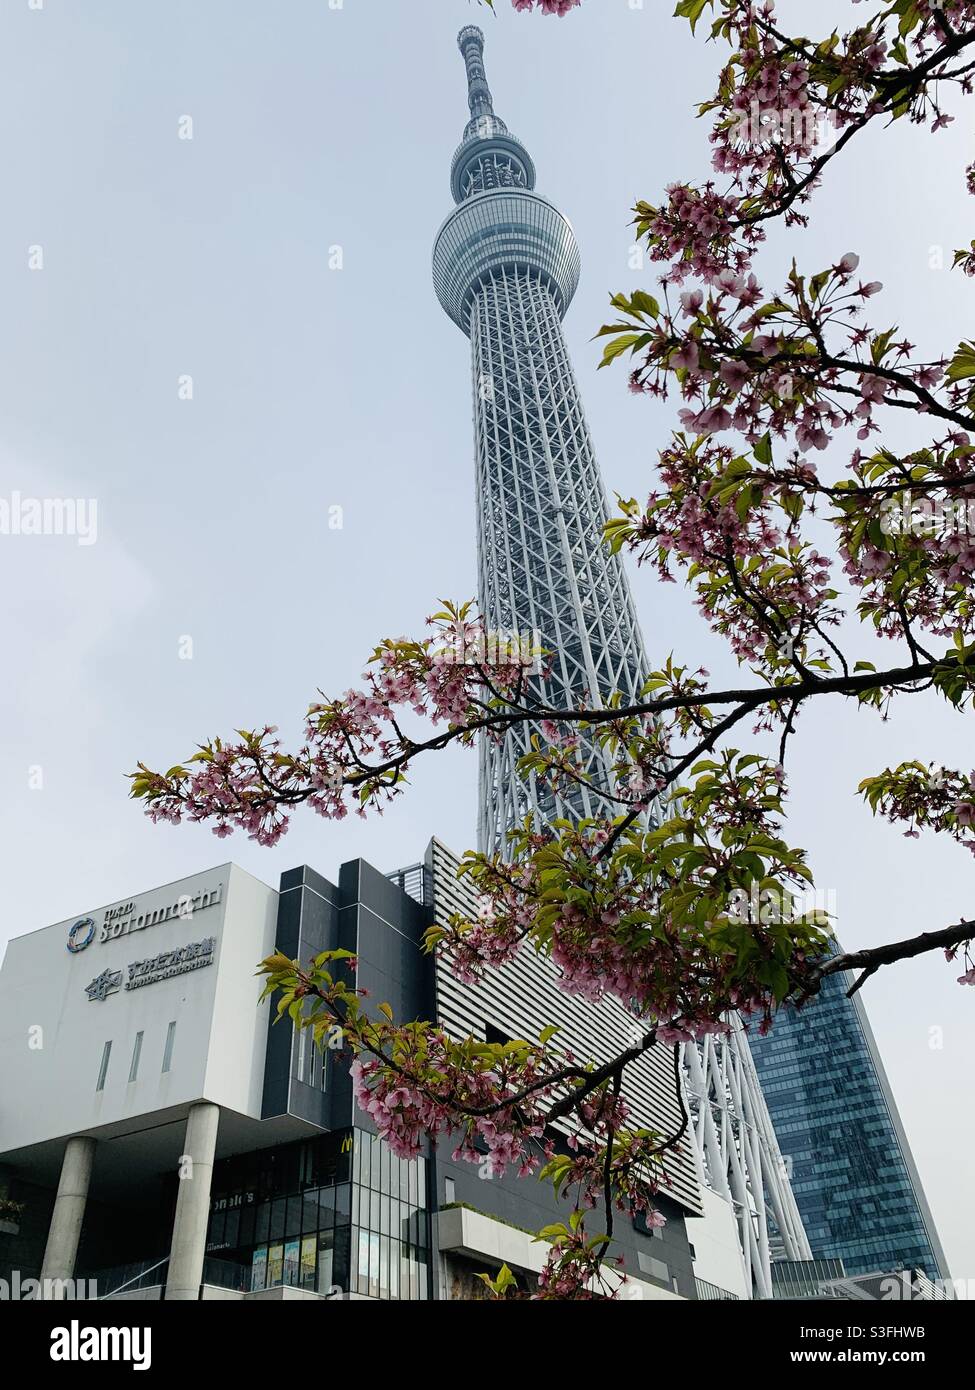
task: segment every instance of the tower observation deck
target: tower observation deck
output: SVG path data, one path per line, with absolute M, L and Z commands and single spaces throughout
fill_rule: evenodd
M 552 671 L 539 688 L 552 708 L 602 704 L 618 689 L 628 701 L 639 696 L 647 665 L 623 565 L 601 541 L 608 506 L 561 325 L 579 280 L 579 250 L 571 224 L 558 207 L 535 191 L 535 167 L 527 148 L 495 113 L 483 63 L 484 36 L 477 26 L 465 26 L 457 39 L 467 72 L 470 118 L 451 164 L 451 189 L 456 206 L 439 229 L 433 253 L 433 281 L 442 307 L 471 341 L 478 514 L 477 533 L 480 608 L 489 633 L 532 635 L 552 654 Z M 530 749 L 525 728 L 510 731 L 502 743 L 481 742 L 478 840 L 483 849 L 504 848 L 506 832 L 532 810 L 540 822 L 565 813 L 577 817 L 597 814 L 606 801 L 583 786 L 561 798 L 516 772 L 517 760 Z M 598 747 L 583 746 L 586 775 L 595 785 L 609 787 L 609 770 Z

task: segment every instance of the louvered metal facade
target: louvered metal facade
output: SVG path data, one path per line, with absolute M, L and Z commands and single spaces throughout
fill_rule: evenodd
M 502 971 L 487 971 L 482 982 L 473 985 L 461 982 L 439 961 L 436 970 L 437 1017 L 451 1035 L 485 1037 L 489 1025 L 510 1038 L 536 1039 L 544 1026 L 558 1022 L 561 1030 L 557 1040 L 570 1048 L 581 1061 L 602 1064 L 639 1039 L 644 1030 L 622 1005 L 608 998 L 596 1005 L 566 994 L 559 986 L 557 969 L 550 960 L 526 948 Z M 660 1046 L 627 1067 L 624 1090 L 634 1125 L 650 1127 L 664 1136 L 676 1134 L 681 1124 L 682 1111 L 674 1083 L 673 1048 Z M 428 849 L 426 860 L 436 922 L 446 923 L 452 913 L 474 914 L 478 903 L 468 880 L 456 878 L 459 861 L 451 850 L 434 838 Z M 693 1215 L 703 1214 L 693 1138 L 691 1131 L 681 1149 L 666 1156 L 667 1194 Z

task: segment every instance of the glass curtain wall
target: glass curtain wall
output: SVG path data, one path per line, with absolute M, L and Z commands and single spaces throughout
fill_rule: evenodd
M 251 1291 L 287 1284 L 325 1295 L 353 1294 L 386 1299 L 426 1299 L 429 1295 L 429 1224 L 426 1206 L 426 1160 L 398 1160 L 376 1136 L 354 1130 L 224 1159 L 215 1164 L 207 1245 L 208 1260 L 221 1260 L 245 1269 Z

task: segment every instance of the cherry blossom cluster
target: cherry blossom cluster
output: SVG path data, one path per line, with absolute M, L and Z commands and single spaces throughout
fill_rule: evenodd
M 939 636 L 975 635 L 970 595 L 975 577 L 975 449 L 966 433 L 953 431 L 932 445 L 900 458 L 881 448 L 875 454 L 853 453 L 849 476 L 830 486 L 810 464 L 795 455 L 780 464 L 735 454 L 729 445 L 678 436 L 660 456 L 661 490 L 651 493 L 644 508 L 625 502 L 622 516 L 609 527 L 615 541 L 632 549 L 640 562 L 654 563 L 662 579 L 673 580 L 672 565 L 694 566 L 697 603 L 714 628 L 727 637 L 739 659 L 758 659 L 767 676 L 791 662 L 797 670 L 813 661 L 831 662 L 837 651 L 823 629 L 835 626 L 842 615 L 829 582 L 829 560 L 799 537 L 798 522 L 807 503 L 820 504 L 837 533 L 837 552 L 850 585 L 858 592 L 858 613 L 884 638 L 902 640 L 917 628 Z
M 975 771 L 967 775 L 941 766 L 912 761 L 862 781 L 860 789 L 872 810 L 894 823 L 907 823 L 906 838 L 917 839 L 921 829 L 930 829 L 935 833 L 946 833 L 975 855 Z
M 555 15 L 561 17 L 580 4 L 581 0 L 512 0 L 513 8 L 519 12 L 528 11 L 537 8 L 545 15 Z
M 832 519 L 838 530 L 837 548 L 850 583 L 859 590 L 859 612 L 884 638 L 902 640 L 912 626 L 940 637 L 975 637 L 975 618 L 970 598 L 975 578 L 975 477 L 972 470 L 975 449 L 967 432 L 953 431 L 930 446 L 900 459 L 883 449 L 870 456 L 855 454 L 852 461 L 852 479 L 835 490 L 832 501 L 837 510 Z
M 575 1235 L 582 1227 L 583 1213 L 600 1203 L 620 1211 L 643 1213 L 648 1225 L 661 1226 L 665 1218 L 653 1207 L 653 1196 L 665 1180 L 660 1156 L 667 1144 L 658 1133 L 627 1129 L 629 1108 L 623 1093 L 625 1059 L 600 1074 L 551 1042 L 556 1028 L 544 1029 L 537 1043 L 485 1044 L 473 1038 L 453 1040 L 440 1029 L 418 1023 L 396 1024 L 388 1005 L 382 1004 L 369 1017 L 355 982 L 356 957 L 346 950 L 322 951 L 307 968 L 279 953 L 261 963 L 266 980 L 263 997 L 276 997 L 278 1016 L 287 1015 L 298 1029 L 308 1029 L 319 1047 L 339 1026 L 344 1050 L 353 1055 L 351 1071 L 355 1100 L 393 1152 L 407 1160 L 423 1153 L 425 1141 L 450 1140 L 454 1159 L 475 1162 L 486 1176 L 500 1177 L 513 1165 L 525 1177 L 545 1162 L 539 1177 L 551 1180 L 558 1195 L 573 1194 L 575 1213 L 569 1227 L 551 1227 L 541 1235 L 554 1241 L 553 1256 L 565 1280 L 578 1263 Z M 566 1136 L 557 1144 L 551 1121 L 558 1119 Z M 597 1237 L 586 1248 L 603 1250 L 607 1237 Z M 580 1284 L 587 1285 L 591 1271 L 587 1267 Z
M 569 1229 L 559 1240 L 554 1242 L 539 1276 L 537 1292 L 531 1297 L 539 1301 L 592 1301 L 615 1297 L 619 1288 L 609 1285 L 603 1263 L 604 1241 L 597 1237 L 588 1237 L 584 1227 L 580 1226 L 573 1230 Z
M 695 570 L 696 604 L 715 630 L 726 637 L 739 661 L 761 662 L 766 673 L 829 657 L 829 649 L 820 636 L 823 628 L 838 624 L 841 614 L 834 601 L 837 592 L 829 587 L 830 560 L 797 535 L 797 517 L 786 514 L 782 503 L 795 486 L 795 472 L 779 480 L 755 461 L 707 438 L 689 439 L 679 433 L 658 459 L 661 488 L 651 493 L 643 511 L 634 503 L 624 504 L 624 517 L 609 533 L 633 550 L 639 561 L 652 563 L 664 581 L 674 582 L 673 565 Z
M 686 430 L 659 458 L 664 491 L 652 493 L 642 517 L 629 502 L 614 537 L 655 562 L 662 577 L 670 578 L 669 556 L 694 567 L 698 604 L 716 631 L 727 637 L 740 660 L 761 661 L 770 673 L 783 664 L 801 670 L 842 657 L 824 630 L 841 619 L 829 581 L 829 561 L 799 537 L 798 522 L 807 505 L 828 501 L 846 575 L 862 592 L 858 611 L 884 636 L 913 641 L 912 622 L 939 636 L 972 632 L 969 594 L 975 569 L 975 525 L 968 525 L 968 504 L 975 496 L 970 434 L 958 425 L 975 424 L 970 377 L 975 373 L 975 347 L 963 342 L 950 360 L 923 362 L 893 328 L 878 333 L 857 321 L 861 305 L 881 287 L 855 279 L 859 259 L 851 252 L 825 271 L 807 279 L 794 269 L 781 296 L 765 302 L 755 277 L 723 273 L 709 291 L 684 291 L 675 310 L 641 292 L 612 301 L 630 320 L 606 326 L 605 363 L 628 349 L 646 360 L 631 375 L 631 389 L 664 396 L 674 379 L 687 405 L 680 415 Z M 842 427 L 852 426 L 863 443 L 879 430 L 877 411 L 893 405 L 956 424 L 946 437 L 902 461 L 881 448 L 868 457 L 859 447 L 850 458 L 850 477 L 831 486 L 821 481 L 812 460 Z M 947 524 L 894 526 L 890 516 L 912 505 L 915 516 L 925 509 Z M 716 434 L 742 433 L 753 448 L 750 458 L 713 444 Z M 797 450 L 775 465 L 773 440 L 793 435 Z
M 402 790 L 410 753 L 423 747 L 432 727 L 471 730 L 463 736 L 469 742 L 477 726 L 494 735 L 493 714 L 531 696 L 532 680 L 523 650 L 512 651 L 491 641 L 480 618 L 467 605 L 448 605 L 428 619 L 430 635 L 422 640 L 386 639 L 374 652 L 361 689 L 349 689 L 338 699 L 317 701 L 308 708 L 304 742 L 294 754 L 285 752 L 275 726 L 239 731 L 236 741 L 211 740 L 164 775 L 140 763 L 132 778 L 132 795 L 145 801 L 147 813 L 154 821 L 214 821 L 213 833 L 222 838 L 239 828 L 263 846 L 274 846 L 286 832 L 293 807 L 303 804 L 327 819 L 342 819 L 353 803 L 361 815 L 369 803 L 379 810 Z M 417 716 L 427 723 L 421 732 L 406 732 L 405 720 Z
M 264 997 L 277 997 L 278 1014 L 288 1013 L 296 1028 L 309 1030 L 319 1046 L 334 1027 L 340 1028 L 344 1051 L 353 1055 L 351 1072 L 356 1103 L 372 1119 L 385 1143 L 402 1158 L 416 1157 L 422 1150 L 422 1140 L 460 1134 L 454 1155 L 481 1164 L 486 1155 L 493 1175 L 501 1176 L 511 1163 L 527 1174 L 541 1161 L 545 1114 L 555 1096 L 586 1076 L 568 1052 L 551 1046 L 552 1029 L 538 1044 L 484 1045 L 472 1039 L 453 1041 L 443 1030 L 416 1023 L 397 1024 L 388 1005 L 379 1004 L 376 1017 L 369 1017 L 354 979 L 355 957 L 345 950 L 321 952 L 307 967 L 278 953 L 261 963 L 265 980 Z
M 642 203 L 636 205 L 638 235 L 646 237 L 653 260 L 668 262 L 667 282 L 680 285 L 690 276 L 713 284 L 721 274 L 745 274 L 749 268 L 754 251 L 766 237 L 761 226 L 748 226 L 739 230 L 737 201 L 733 197 L 721 194 L 709 183 L 699 188 L 686 184 L 676 184 L 667 188 L 667 202 L 658 208 Z
M 788 224 L 805 223 L 807 203 L 831 157 L 871 120 L 905 116 L 938 131 L 952 121 L 941 106 L 942 91 L 951 86 L 971 90 L 972 0 L 940 4 L 922 0 L 906 14 L 904 5 L 893 5 L 864 24 L 820 42 L 783 33 L 772 0 L 708 0 L 715 15 L 714 33 L 728 41 L 732 51 L 719 79 L 717 96 L 701 105 L 701 113 L 712 117 L 713 169 L 730 180 L 722 191 L 714 183 L 677 185 L 667 190 L 668 202 L 658 207 L 644 202 L 635 207 L 639 235 L 646 235 L 652 258 L 669 264 L 668 277 L 679 284 L 690 274 L 710 282 L 724 270 L 744 271 L 764 236 L 763 223 L 778 215 Z M 696 25 L 705 6 L 695 0 L 679 0 L 677 11 Z
M 473 921 L 459 916 L 428 931 L 427 944 L 440 950 L 461 978 L 471 981 L 527 945 L 552 955 L 566 992 L 596 1003 L 607 995 L 628 1000 L 662 1043 L 677 1043 L 728 1031 L 723 1017 L 730 1009 L 770 1016 L 778 996 L 797 989 L 828 944 L 828 926 L 816 914 L 788 924 L 742 923 L 728 913 L 729 895 L 745 885 L 739 878 L 740 863 L 783 886 L 809 881 L 803 855 L 779 839 L 777 822 L 782 806 L 782 772 L 775 764 L 727 749 L 718 759 L 697 765 L 695 780 L 674 790 L 675 812 L 655 830 L 635 824 L 623 835 L 598 822 L 564 829 L 557 840 L 527 828 L 516 836 L 510 851 L 517 870 L 497 856 L 468 855 L 463 868 L 480 894 L 481 910 Z M 736 949 L 747 934 L 754 945 L 741 960 Z
M 970 942 L 961 947 L 957 946 L 946 949 L 945 954 L 949 963 L 953 963 L 957 958 L 959 950 L 963 950 L 963 959 L 965 968 L 962 975 L 958 977 L 958 984 L 975 986 L 975 963 L 973 959 L 971 943 Z
M 911 342 L 895 338 L 893 330 L 873 331 L 859 320 L 864 306 L 883 286 L 856 278 L 859 257 L 850 252 L 820 274 L 805 278 L 794 269 L 781 293 L 768 300 L 754 274 L 720 271 L 706 291 L 699 288 L 680 293 L 678 306 L 660 306 L 648 297 L 613 300 L 630 319 L 602 329 L 613 337 L 606 351 L 610 360 L 620 352 L 620 342 L 644 360 L 630 375 L 630 390 L 666 397 L 672 380 L 686 404 L 680 415 L 682 427 L 697 436 L 735 431 L 754 444 L 766 433 L 780 437 L 791 431 L 801 452 L 825 450 L 836 430 L 852 425 L 862 442 L 878 429 L 874 416 L 878 406 L 908 404 L 944 415 L 967 406 L 967 390 L 963 381 L 946 380 L 940 396 L 933 395 L 949 364 L 917 360 Z
M 555 1087 L 544 1087 L 533 1093 L 531 1104 L 522 1104 L 518 1115 L 512 1107 L 502 1106 L 507 1091 L 496 1074 L 471 1073 L 451 1058 L 451 1048 L 443 1038 L 440 1048 L 428 1055 L 431 1068 L 438 1065 L 438 1083 L 435 1091 L 423 1083 L 423 1070 L 418 1067 L 408 1076 L 390 1069 L 380 1059 L 352 1063 L 353 1090 L 358 1107 L 373 1120 L 381 1137 L 396 1154 L 407 1159 L 420 1155 L 423 1139 L 454 1134 L 463 1121 L 463 1134 L 453 1151 L 453 1159 L 488 1165 L 489 1176 L 500 1178 L 511 1164 L 524 1176 L 531 1173 L 539 1163 L 537 1143 L 543 1136 L 544 1101 L 553 1099 Z M 541 1048 L 538 1056 L 524 1062 L 518 1071 L 519 1086 L 531 1086 L 544 1075 Z M 468 1107 L 491 1110 L 490 1116 L 464 1118 Z M 538 1118 L 533 1124 L 525 1119 L 533 1114 Z

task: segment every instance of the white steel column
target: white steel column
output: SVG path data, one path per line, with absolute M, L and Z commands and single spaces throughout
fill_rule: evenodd
M 746 1035 L 739 1019 L 732 1019 L 732 1032 L 724 1037 L 709 1036 L 697 1044 L 686 1044 L 683 1050 L 684 1078 L 694 1140 L 705 1179 L 712 1189 L 732 1200 L 738 1222 L 740 1244 L 746 1284 L 759 1299 L 772 1297 L 770 1218 L 774 1222 L 786 1259 L 810 1260 L 811 1252 L 756 1073 Z

